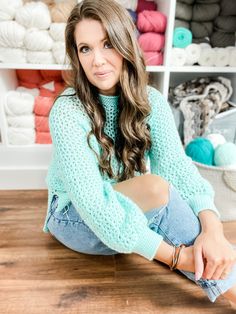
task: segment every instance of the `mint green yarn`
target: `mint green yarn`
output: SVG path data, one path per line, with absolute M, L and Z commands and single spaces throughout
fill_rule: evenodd
M 216 166 L 226 166 L 235 165 L 236 167 L 236 146 L 235 144 L 230 142 L 227 142 L 223 144 L 218 146 L 215 151 L 214 162 Z
M 186 28 L 182 27 L 178 27 L 174 29 L 173 40 L 173 46 L 177 48 L 184 48 L 188 46 L 188 45 L 192 43 L 192 32 Z
M 193 159 L 191 160 L 193 160 L 200 163 L 208 165 L 213 165 L 214 155 L 214 148 L 212 144 L 208 139 L 199 137 L 200 138 L 196 138 L 193 140 L 187 145 L 185 149 L 186 155 L 187 155 Z

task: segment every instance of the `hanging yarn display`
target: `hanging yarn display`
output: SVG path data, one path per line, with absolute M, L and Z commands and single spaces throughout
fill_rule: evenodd
M 207 139 L 200 137 L 198 138 L 196 138 L 190 142 L 188 144 L 185 149 L 187 156 L 191 157 L 194 161 L 208 165 L 213 165 L 214 155 L 214 148 L 211 142 Z

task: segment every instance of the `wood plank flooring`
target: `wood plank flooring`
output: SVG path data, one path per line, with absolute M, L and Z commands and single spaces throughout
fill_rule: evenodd
M 213 305 L 201 290 L 194 284 L 179 274 L 170 272 L 168 268 L 156 262 L 150 262 L 138 255 L 92 256 L 80 254 L 68 249 L 55 240 L 50 234 L 45 234 L 42 230 L 47 202 L 47 196 L 46 191 L 0 191 L 0 314 L 47 314 L 88 314 L 107 313 L 116 314 L 125 313 L 134 314 L 139 313 L 172 314 L 197 314 L 201 313 L 228 314 L 235 313 L 223 298 L 218 299 Z M 224 223 L 226 235 L 232 242 L 236 243 L 236 222 Z

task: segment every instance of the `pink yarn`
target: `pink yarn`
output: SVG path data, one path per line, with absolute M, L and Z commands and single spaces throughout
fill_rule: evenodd
M 162 52 L 158 52 L 154 51 L 155 52 L 144 52 L 145 64 L 148 66 L 162 65 L 163 63 L 163 54 Z
M 149 11 L 145 10 L 138 14 L 137 23 L 137 27 L 140 32 L 149 32 L 164 33 L 166 28 L 167 20 L 166 16 L 160 12 L 158 11 Z
M 35 115 L 35 127 L 36 131 L 41 132 L 49 132 L 49 118 L 44 116 Z
M 34 113 L 37 115 L 42 116 L 46 116 L 46 118 L 49 114 L 54 102 L 54 97 L 49 97 L 37 96 L 35 97 L 34 108 Z
M 139 36 L 138 41 L 140 46 L 143 51 L 152 51 L 150 52 L 156 51 L 160 51 L 164 48 L 165 40 L 165 36 L 162 34 L 151 32 L 147 32 L 149 33 L 144 33 Z
M 153 10 L 153 11 L 157 10 L 157 5 L 154 1 L 138 0 L 138 2 L 136 12 L 138 13 L 145 10 Z
M 38 144 L 51 144 L 52 142 L 51 136 L 49 132 L 36 132 L 36 138 L 35 142 Z

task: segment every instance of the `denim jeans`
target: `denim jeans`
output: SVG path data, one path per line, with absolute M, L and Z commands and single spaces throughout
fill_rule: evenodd
M 183 243 L 188 246 L 193 244 L 201 229 L 199 220 L 186 202 L 180 196 L 177 190 L 172 186 L 170 186 L 169 201 L 167 205 L 157 209 L 153 209 L 145 213 L 148 220 L 148 226 L 154 231 L 162 235 L 164 240 L 169 244 L 177 246 Z M 54 195 L 51 204 L 48 222 L 48 227 L 50 232 L 56 239 L 69 248 L 82 253 L 100 255 L 113 255 L 118 253 L 105 245 L 93 232 L 85 223 L 81 218 L 79 214 L 71 203 L 65 207 L 62 211 L 56 213 L 58 195 Z M 211 302 L 215 301 L 217 297 L 236 284 L 236 263 L 231 272 L 225 280 L 211 280 L 201 279 L 195 282 L 194 273 L 185 271 L 181 271 L 186 277 L 193 281 L 204 290 Z

